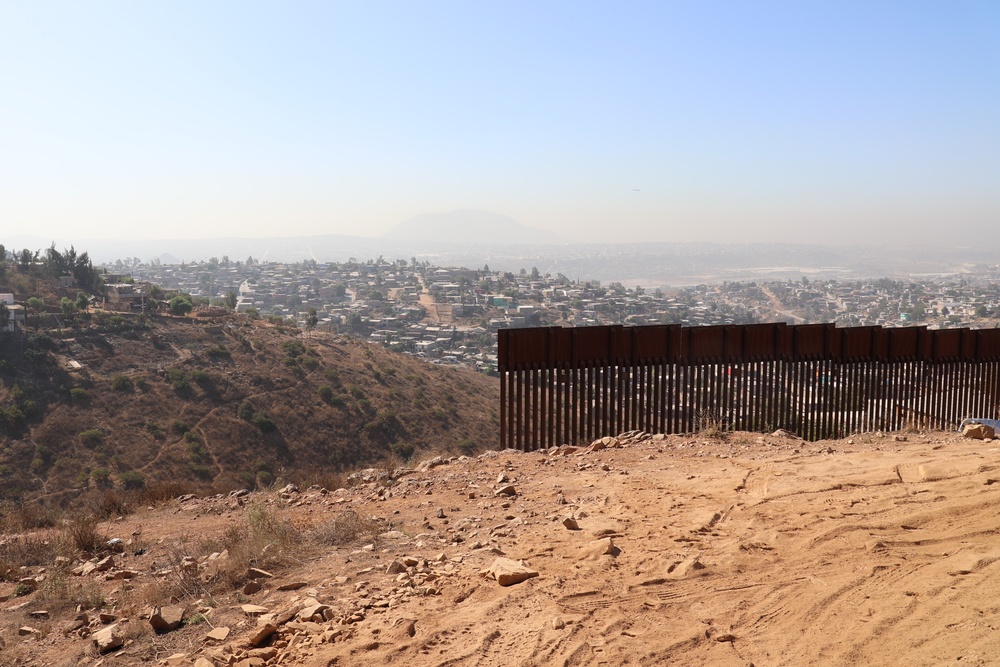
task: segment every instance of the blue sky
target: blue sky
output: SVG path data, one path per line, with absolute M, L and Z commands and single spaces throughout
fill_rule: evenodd
M 1000 233 L 1000 2 L 978 2 L 578 2 L 204 2 L 0 0 L 0 236 L 30 231 L 69 245 L 76 238 L 182 238 L 343 233 L 373 236 L 418 213 L 474 208 L 494 211 L 579 241 L 654 241 L 935 242 Z

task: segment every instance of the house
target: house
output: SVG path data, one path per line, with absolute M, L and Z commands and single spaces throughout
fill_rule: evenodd
M 0 302 L 7 307 L 10 315 L 9 321 L 4 331 L 14 331 L 23 327 L 25 323 L 26 311 L 24 306 L 17 304 L 12 293 L 0 293 Z

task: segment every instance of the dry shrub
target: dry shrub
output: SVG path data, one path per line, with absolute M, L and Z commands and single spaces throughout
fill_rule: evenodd
M 167 481 L 148 484 L 142 488 L 129 492 L 128 496 L 133 506 L 156 506 L 169 501 L 182 495 L 195 492 L 196 488 L 193 484 L 180 481 Z
M 314 530 L 312 536 L 315 542 L 323 546 L 334 546 L 350 544 L 363 538 L 372 539 L 385 530 L 384 521 L 380 519 L 360 516 L 355 510 L 347 509 L 336 518 L 320 525 Z
M 48 566 L 55 562 L 55 557 L 66 550 L 63 542 L 57 538 L 52 539 L 33 536 L 19 536 L 0 541 L 0 580 L 15 581 L 23 576 L 18 569 L 23 566 Z
M 77 550 L 92 554 L 96 554 L 105 549 L 108 540 L 107 533 L 100 530 L 97 516 L 88 514 L 66 521 L 63 529 L 71 545 Z
M 0 502 L 0 534 L 25 532 L 42 528 L 49 528 L 56 525 L 60 514 L 57 509 L 50 506 L 37 503 L 16 503 L 12 501 Z
M 703 437 L 724 439 L 727 435 L 721 418 L 713 411 L 707 410 L 698 412 L 695 417 L 699 435 Z
M 88 579 L 76 579 L 63 569 L 53 569 L 48 572 L 39 589 L 39 597 L 47 602 L 47 607 L 50 612 L 79 608 L 85 610 L 98 609 L 104 606 L 104 599 L 100 588 L 95 581 Z
M 221 544 L 228 552 L 228 558 L 217 574 L 224 584 L 234 588 L 243 583 L 247 574 L 247 566 L 268 569 L 280 568 L 294 561 L 301 562 L 292 554 L 302 542 L 302 533 L 288 520 L 279 516 L 273 508 L 261 502 L 254 502 L 245 507 L 242 521 L 226 530 Z

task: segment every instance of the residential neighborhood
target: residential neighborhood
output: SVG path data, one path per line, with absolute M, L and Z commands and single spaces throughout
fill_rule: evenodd
M 175 265 L 122 262 L 102 267 L 106 272 L 105 298 L 108 307 L 153 308 L 174 293 L 188 294 L 196 306 L 195 314 L 236 312 L 293 323 L 307 331 L 335 332 L 357 336 L 434 363 L 468 366 L 489 374 L 496 366 L 496 333 L 500 328 L 550 325 L 587 326 L 618 323 L 630 325 L 673 323 L 692 326 L 780 321 L 791 323 L 835 322 L 841 326 L 871 325 L 894 326 L 923 325 L 931 327 L 996 327 L 1000 313 L 1000 275 L 994 266 L 985 273 L 921 278 L 920 282 L 881 279 L 846 281 L 801 279 L 727 283 L 647 290 L 639 286 L 570 279 L 560 274 L 541 274 L 535 267 L 514 272 L 435 266 L 426 261 L 382 258 L 336 263 L 235 261 L 225 258 Z

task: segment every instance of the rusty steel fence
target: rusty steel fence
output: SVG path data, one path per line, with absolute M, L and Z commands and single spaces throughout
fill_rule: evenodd
M 526 451 L 636 430 L 658 433 L 689 433 L 711 428 L 767 432 L 782 428 L 810 440 L 841 437 L 857 432 L 900 429 L 909 425 L 925 428 L 955 428 L 967 417 L 997 418 L 1000 375 L 1000 329 L 948 329 L 860 327 L 838 328 L 832 324 L 794 325 L 770 324 L 687 327 L 676 325 L 506 329 L 499 330 L 501 445 Z

